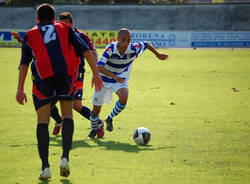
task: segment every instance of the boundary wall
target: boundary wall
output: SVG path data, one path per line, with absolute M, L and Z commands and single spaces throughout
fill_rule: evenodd
M 149 41 L 156 47 L 164 48 L 173 47 L 177 48 L 212 47 L 250 47 L 250 4 L 206 4 L 198 5 L 126 5 L 122 6 L 116 5 L 97 6 L 83 5 L 55 5 L 57 15 L 61 12 L 68 11 L 73 15 L 76 27 L 80 28 L 89 35 L 96 47 L 104 47 L 111 42 L 116 40 L 116 30 L 122 27 L 126 27 L 132 30 L 132 41 L 140 41 L 145 40 Z M 23 37 L 26 31 L 35 25 L 36 7 L 1 7 L 0 9 L 0 46 L 21 46 L 11 36 L 10 31 L 18 31 Z
M 212 4 L 190 5 L 125 5 L 121 6 L 117 5 L 93 6 L 87 5 L 55 5 L 57 15 L 61 12 L 67 11 L 72 13 L 77 27 L 86 30 L 117 30 L 122 27 L 126 27 L 132 30 L 163 31 L 233 31 L 237 30 L 242 31 L 250 31 L 250 4 Z M 2 7 L 0 9 L 0 29 L 30 29 L 36 22 L 35 18 L 36 14 L 36 7 Z

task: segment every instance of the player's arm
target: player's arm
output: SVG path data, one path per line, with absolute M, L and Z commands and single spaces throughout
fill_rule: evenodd
M 119 77 L 113 73 L 109 71 L 103 66 L 98 65 L 97 67 L 100 72 L 101 73 L 107 76 L 112 78 L 116 81 L 120 83 L 124 83 L 125 82 L 124 79 L 123 79 Z
M 95 59 L 96 64 L 98 61 L 98 54 L 96 50 L 95 48 L 95 50 L 91 50 L 92 54 Z
M 103 83 L 101 78 L 99 74 L 99 72 L 96 66 L 96 62 L 93 55 L 92 54 L 92 53 L 89 49 L 87 52 L 86 50 L 83 54 L 87 61 L 91 69 L 93 74 L 92 81 L 92 86 L 95 85 L 95 89 L 97 92 L 101 90 L 103 86 Z
M 23 41 L 22 48 L 22 54 L 21 61 L 19 67 L 19 71 L 18 84 L 17 88 L 16 99 L 18 103 L 23 105 L 25 100 L 26 103 L 27 101 L 27 97 L 24 91 L 24 87 L 25 81 L 26 78 L 29 65 L 30 62 L 32 61 L 33 57 L 31 48 L 27 45 L 27 37 L 25 37 Z
M 96 49 L 92 42 L 88 36 L 88 35 L 82 32 L 79 34 L 79 35 L 82 40 L 88 45 L 91 50 L 92 53 L 95 59 L 96 63 L 98 62 L 98 54 Z
M 149 50 L 156 55 L 157 58 L 161 60 L 165 60 L 168 59 L 168 55 L 166 54 L 162 54 L 157 51 L 149 42 L 146 42 Z
M 14 38 L 15 39 L 20 43 L 23 43 L 23 40 L 21 36 L 19 36 L 21 35 L 15 32 L 11 32 L 11 34 Z
M 100 58 L 97 64 L 97 67 L 100 72 L 101 73 L 109 77 L 114 79 L 116 81 L 120 83 L 126 82 L 124 80 L 113 73 L 109 71 L 105 68 L 105 65 L 109 58 L 111 57 L 112 53 L 112 49 L 108 46 L 107 46 L 103 54 Z
M 27 74 L 28 69 L 28 65 L 22 64 L 20 64 L 19 69 L 18 87 L 17 88 L 16 99 L 18 103 L 24 105 L 24 101 L 27 102 L 27 97 L 24 91 L 24 85 Z
M 95 86 L 95 89 L 97 92 L 101 90 L 103 86 L 103 83 L 99 74 L 99 72 L 96 66 L 96 62 L 94 57 L 91 52 L 89 47 L 86 44 L 80 37 L 75 34 L 74 34 L 73 30 L 69 28 L 70 29 L 69 34 L 69 39 L 70 43 L 74 46 L 76 54 L 79 56 L 83 55 L 86 59 L 91 69 L 93 75 L 92 80 L 92 87 Z

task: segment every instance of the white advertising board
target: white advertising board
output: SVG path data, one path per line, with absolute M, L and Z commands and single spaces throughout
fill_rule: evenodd
M 175 31 L 161 31 L 163 32 L 155 31 L 132 31 L 132 35 L 131 42 L 145 41 L 149 41 L 153 46 L 160 48 L 166 48 L 170 47 L 177 48 L 182 48 L 215 47 L 222 47 L 226 48 L 241 47 L 250 47 L 250 32 L 244 31 L 246 32 L 237 32 L 239 31 L 231 32 L 221 32 L 217 31 L 213 32 L 197 32 L 185 31 L 181 32 Z

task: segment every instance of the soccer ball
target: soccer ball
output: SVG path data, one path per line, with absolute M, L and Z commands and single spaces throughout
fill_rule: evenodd
M 150 140 L 151 136 L 151 134 L 149 130 L 146 128 L 144 127 L 140 127 L 136 129 L 133 135 L 133 138 L 136 144 L 139 145 L 143 145 L 143 146 L 147 145 Z

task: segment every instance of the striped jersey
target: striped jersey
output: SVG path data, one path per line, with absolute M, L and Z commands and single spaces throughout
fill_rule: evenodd
M 107 46 L 103 54 L 100 58 L 97 64 L 97 66 L 104 66 L 108 71 L 113 73 L 119 77 L 123 78 L 124 80 L 128 80 L 129 78 L 132 67 L 133 61 L 142 53 L 143 53 L 148 46 L 147 42 L 130 43 L 123 55 L 120 55 L 120 53 L 117 47 L 118 42 L 113 42 Z M 107 76 L 101 73 L 101 77 L 104 82 L 113 83 L 117 83 L 114 79 Z

